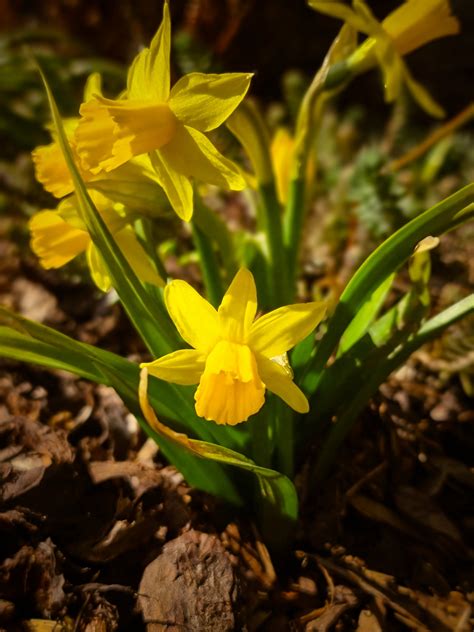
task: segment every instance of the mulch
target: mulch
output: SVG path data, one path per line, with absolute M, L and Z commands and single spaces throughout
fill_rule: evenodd
M 474 592 L 472 537 L 474 526 L 472 510 L 474 413 L 456 375 L 438 372 L 430 366 L 431 355 L 425 351 L 392 376 L 373 399 L 344 448 L 331 477 L 318 490 L 310 489 L 304 466 L 297 481 L 302 500 L 302 515 L 293 549 L 286 559 L 272 558 L 249 515 L 232 515 L 214 499 L 189 487 L 178 472 L 166 462 L 155 445 L 145 437 L 114 391 L 67 374 L 8 360 L 0 360 L 0 630 L 65 631 L 268 631 L 301 630 L 312 632 L 355 630 L 359 632 L 397 631 L 466 632 L 472 629 Z M 137 359 L 144 351 L 117 304 L 96 294 L 84 281 L 41 270 L 8 239 L 1 239 L 0 300 L 31 318 L 50 324 L 78 338 Z

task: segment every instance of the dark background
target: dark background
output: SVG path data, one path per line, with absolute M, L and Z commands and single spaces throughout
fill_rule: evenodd
M 309 76 L 315 72 L 340 25 L 339 21 L 324 16 L 308 8 L 303 0 L 170 0 L 174 34 L 190 55 L 206 57 L 211 67 L 221 70 L 258 71 L 253 84 L 253 93 L 269 100 L 279 99 L 281 94 L 281 76 L 284 71 L 297 67 Z M 65 36 L 69 46 L 75 47 L 81 55 L 101 56 L 123 63 L 129 62 L 141 45 L 147 44 L 161 22 L 162 0 L 41 0 L 0 0 L 0 34 L 26 28 L 59 30 Z M 409 63 L 414 74 L 446 109 L 449 115 L 454 115 L 473 99 L 474 55 L 473 31 L 474 13 L 474 0 L 452 0 L 453 11 L 462 21 L 462 34 L 431 43 L 410 56 Z M 343 101 L 362 102 L 372 105 L 381 103 L 381 91 L 374 72 L 368 77 L 361 77 L 345 96 Z M 370 5 L 378 17 L 382 18 L 400 3 L 392 0 L 371 0 Z

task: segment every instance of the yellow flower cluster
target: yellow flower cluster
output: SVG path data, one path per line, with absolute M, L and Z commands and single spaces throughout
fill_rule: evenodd
M 171 29 L 168 5 L 165 1 L 162 23 L 150 46 L 139 53 L 131 65 L 128 75 L 126 91 L 116 100 L 106 98 L 102 95 L 99 75 L 93 75 L 87 83 L 80 117 L 67 119 L 63 122 L 75 163 L 94 203 L 137 274 L 143 280 L 161 286 L 163 282 L 148 260 L 130 225 L 137 214 L 156 213 L 156 207 L 163 207 L 163 191 L 177 215 L 188 222 L 193 212 L 193 189 L 190 178 L 229 189 L 239 190 L 245 188 L 245 181 L 235 165 L 219 153 L 205 134 L 221 125 L 236 108 L 247 92 L 252 76 L 247 73 L 208 74 L 194 73 L 186 75 L 170 89 L 170 53 Z M 45 268 L 60 267 L 85 250 L 94 282 L 105 292 L 110 286 L 110 280 L 102 260 L 79 217 L 72 179 L 58 143 L 54 142 L 49 145 L 36 148 L 33 153 L 37 179 L 57 198 L 69 197 L 62 201 L 55 211 L 48 209 L 37 214 L 31 219 L 32 247 Z
M 48 192 L 61 200 L 56 210 L 49 209 L 38 212 L 30 219 L 31 246 L 44 268 L 59 268 L 85 251 L 92 278 L 101 291 L 110 290 L 111 282 L 107 269 L 84 224 L 81 219 L 73 182 L 59 144 L 54 142 L 49 145 L 37 147 L 32 154 L 37 178 Z M 63 125 L 74 157 L 82 178 L 86 183 L 93 202 L 135 271 L 144 281 L 157 285 L 163 285 L 163 281 L 151 265 L 130 224 L 136 211 L 142 213 L 148 209 L 155 209 L 160 202 L 161 188 L 157 182 L 148 157 L 141 156 L 116 170 L 105 181 L 100 174 L 95 175 L 83 167 L 79 159 L 75 137 L 79 122 L 79 117 L 64 120 Z M 86 100 L 92 93 L 101 93 L 100 76 L 93 73 L 86 84 L 84 95 Z

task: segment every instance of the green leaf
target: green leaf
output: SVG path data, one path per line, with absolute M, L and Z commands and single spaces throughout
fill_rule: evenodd
M 129 409 L 137 418 L 144 431 L 156 441 L 167 458 L 178 468 L 189 483 L 194 486 L 236 505 L 242 504 L 242 499 L 231 476 L 215 464 L 205 464 L 201 461 L 182 452 L 154 432 L 143 419 L 138 402 L 138 388 L 139 366 L 108 352 L 75 341 L 42 325 L 24 319 L 23 334 L 19 330 L 21 326 L 19 322 L 16 329 L 6 326 L 0 326 L 0 355 L 17 360 L 30 362 L 49 368 L 66 370 L 87 379 L 114 387 Z M 166 387 L 162 389 L 156 380 L 153 385 L 151 396 L 154 405 L 163 416 L 183 428 L 187 427 L 176 413 L 176 400 Z M 35 339 L 27 330 L 34 331 L 41 336 L 44 340 Z
M 314 393 L 320 380 L 326 364 L 348 326 L 363 305 L 384 281 L 399 268 L 413 253 L 417 244 L 428 236 L 437 236 L 452 229 L 466 221 L 474 217 L 474 184 L 470 184 L 414 219 L 400 229 L 384 242 L 369 256 L 355 273 L 342 294 L 336 309 L 328 324 L 328 328 L 325 335 L 319 344 L 316 353 L 307 366 L 303 381 L 303 388 L 308 395 Z
M 107 383 L 107 381 L 97 368 L 86 357 L 70 352 L 66 352 L 60 348 L 54 346 L 34 339 L 24 334 L 22 334 L 8 327 L 0 326 L 0 355 L 24 362 L 30 362 L 51 368 L 73 372 L 81 377 L 101 383 Z
M 0 325 L 4 325 L 28 336 L 28 339 L 35 340 L 46 343 L 60 351 L 53 356 L 66 361 L 71 353 L 70 370 L 74 373 L 80 374 L 74 367 L 74 362 L 77 356 L 89 360 L 88 370 L 93 372 L 92 366 L 112 367 L 116 372 L 132 384 L 137 392 L 139 366 L 113 353 L 76 341 L 53 329 L 25 318 L 0 305 Z M 193 402 L 192 389 L 181 387 L 159 380 L 153 379 L 151 383 L 152 396 L 156 398 L 156 408 L 162 416 L 195 435 L 204 439 L 214 440 L 226 445 L 243 449 L 249 441 L 248 430 L 214 425 L 204 421 L 196 415 Z M 96 377 L 91 377 L 94 381 L 108 383 L 100 371 L 96 369 Z M 52 363 L 47 365 L 53 368 L 62 368 L 56 364 Z
M 229 285 L 239 268 L 239 266 L 236 255 L 233 237 L 226 224 L 220 217 L 203 203 L 199 195 L 195 195 L 195 205 L 193 217 L 193 222 L 208 238 L 216 243 L 220 255 L 225 269 L 226 279 Z
M 93 242 L 97 247 L 109 271 L 114 286 L 128 315 L 150 351 L 155 356 L 160 356 L 177 348 L 178 344 L 177 335 L 166 312 L 158 308 L 159 304 L 152 301 L 145 288 L 135 274 L 127 260 L 118 247 L 111 233 L 93 203 L 73 159 L 72 154 L 54 98 L 44 75 L 40 70 L 48 98 L 54 126 L 58 141 L 72 178 L 79 205 L 79 211 Z
M 393 274 L 387 277 L 372 294 L 366 302 L 361 307 L 345 331 L 341 339 L 338 349 L 338 356 L 340 356 L 353 346 L 366 332 L 382 307 L 385 300 L 392 285 L 395 275 Z
M 362 410 L 382 382 L 386 380 L 390 373 L 403 364 L 414 351 L 427 342 L 434 339 L 448 327 L 469 314 L 474 312 L 474 294 L 471 294 L 426 322 L 408 341 L 388 355 L 385 347 L 376 350 L 368 360 L 368 364 L 362 378 L 353 388 L 351 392 L 344 389 L 345 402 L 341 413 L 330 427 L 329 433 L 320 450 L 313 477 L 315 483 L 319 483 L 327 474 L 330 467 L 336 458 L 340 446 L 352 428 Z

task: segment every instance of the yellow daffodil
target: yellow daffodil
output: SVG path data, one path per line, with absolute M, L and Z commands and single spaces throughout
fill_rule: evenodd
M 148 156 L 144 155 L 135 158 L 126 164 L 105 175 L 93 173 L 82 166 L 77 153 L 75 134 L 80 120 L 79 116 L 62 120 L 67 138 L 69 142 L 74 162 L 88 188 L 101 192 L 115 202 L 126 205 L 128 210 L 150 215 L 158 214 L 162 215 L 167 205 L 163 190 L 157 181 L 156 175 Z M 62 198 L 74 192 L 74 184 L 61 149 L 58 142 L 54 139 L 49 145 L 36 147 L 32 154 L 36 178 L 48 192 L 58 198 Z M 101 92 L 101 79 L 99 73 L 94 73 L 87 80 L 83 96 L 86 100 Z
M 96 285 L 104 292 L 110 290 L 111 280 L 99 252 L 93 243 L 78 213 L 76 196 L 71 196 L 60 203 L 57 210 L 44 210 L 37 213 L 30 219 L 29 226 L 31 233 L 31 246 L 44 268 L 59 268 L 85 251 L 92 278 Z M 132 228 L 127 225 L 128 218 L 120 215 L 117 208 L 112 208 L 110 200 L 93 190 L 90 194 L 95 205 L 130 264 L 140 279 L 155 285 L 163 286 L 163 281 L 153 268 L 143 248 L 137 240 Z
M 295 147 L 295 140 L 286 127 L 278 128 L 273 137 L 270 149 L 278 197 L 279 201 L 283 204 L 287 203 L 294 159 Z M 306 176 L 306 181 L 311 181 L 315 173 L 315 166 L 314 161 L 311 156 L 307 162 L 305 178 Z
M 187 283 L 181 280 L 173 281 L 165 287 L 165 300 L 168 311 L 182 337 L 193 349 L 179 350 L 149 363 L 141 364 L 153 375 L 161 379 L 183 385 L 199 384 L 195 394 L 195 407 L 198 415 L 219 424 L 235 425 L 246 420 L 263 406 L 266 388 L 280 397 L 297 412 L 304 413 L 309 409 L 306 397 L 293 381 L 290 369 L 279 357 L 308 335 L 321 320 L 326 309 L 322 302 L 291 305 L 279 308 L 255 320 L 257 309 L 256 287 L 252 274 L 243 267 L 236 275 L 217 310 Z
M 413 78 L 401 57 L 435 39 L 458 33 L 460 28 L 458 20 L 451 14 L 449 0 L 407 0 L 379 24 L 363 0 L 353 0 L 353 8 L 337 0 L 309 0 L 310 6 L 321 12 L 341 19 L 368 37 L 347 60 L 348 69 L 355 74 L 361 73 L 379 64 L 383 73 L 386 101 L 393 101 L 398 95 L 403 82 L 420 106 L 433 116 L 440 117 L 444 115 L 442 108 L 435 102 L 423 86 Z
M 98 94 L 82 105 L 80 111 L 83 118 L 76 132 L 77 149 L 84 169 L 97 173 L 114 169 L 140 154 L 149 154 L 159 182 L 165 191 L 175 212 L 183 219 L 190 220 L 193 210 L 193 190 L 189 177 L 224 188 L 238 190 L 245 188 L 245 182 L 236 166 L 218 152 L 205 134 L 221 125 L 240 103 L 249 88 L 251 73 L 210 74 L 192 73 L 182 77 L 170 90 L 170 51 L 171 31 L 168 4 L 164 2 L 163 21 L 150 46 L 141 51 L 133 62 L 128 73 L 126 94 L 117 100 L 107 99 Z
M 294 149 L 295 144 L 294 139 L 286 128 L 282 127 L 278 129 L 273 137 L 270 150 L 272 159 L 278 197 L 280 202 L 284 204 L 287 202 L 291 173 Z

